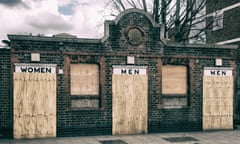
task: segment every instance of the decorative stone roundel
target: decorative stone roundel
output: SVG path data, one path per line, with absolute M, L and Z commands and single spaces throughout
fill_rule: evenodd
M 138 45 L 142 43 L 143 39 L 143 35 L 144 36 L 142 31 L 138 28 L 137 27 L 133 27 L 129 29 L 128 28 L 127 34 L 127 38 L 130 44 L 134 45 Z

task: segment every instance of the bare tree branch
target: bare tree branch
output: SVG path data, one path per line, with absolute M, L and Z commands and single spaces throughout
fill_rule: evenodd
M 136 8 L 137 8 L 133 0 L 127 0 L 127 2 L 131 7 Z
M 159 0 L 154 0 L 153 9 L 153 17 L 156 22 L 159 23 Z
M 139 5 L 141 9 L 144 9 L 142 2 L 142 0 L 137 0 L 137 4 Z
M 123 3 L 122 4 L 122 0 L 116 0 L 116 5 L 118 3 L 124 11 L 125 9 L 126 11 L 126 9 Z
M 197 37 L 207 29 L 212 25 L 213 21 L 209 22 L 204 28 L 200 29 L 197 29 L 200 31 L 198 33 L 188 38 L 192 39 Z
M 158 23 L 163 25 L 164 26 L 166 31 L 164 35 L 166 39 L 167 37 L 167 32 L 169 35 L 169 37 L 174 38 L 176 42 L 177 41 L 185 41 L 193 37 L 197 37 L 197 35 L 192 36 L 189 36 L 191 31 L 191 29 L 192 31 L 194 26 L 198 25 L 201 23 L 205 23 L 206 16 L 203 16 L 203 11 L 206 5 L 206 0 L 152 0 L 152 16 L 154 20 Z M 146 0 L 108 0 L 111 1 L 113 6 L 116 10 L 120 12 L 125 10 L 130 7 L 137 8 L 141 9 L 147 12 L 149 6 Z M 194 33 L 199 35 L 201 34 L 206 30 L 208 25 L 205 26 L 207 27 L 202 27 L 199 31 L 199 32 Z
M 143 7 L 144 11 L 148 12 L 147 11 L 147 9 L 146 0 L 142 0 Z

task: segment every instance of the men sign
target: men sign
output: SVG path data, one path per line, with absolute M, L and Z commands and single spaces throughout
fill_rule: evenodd
M 145 66 L 113 66 L 113 74 L 122 75 L 146 75 L 147 71 L 146 73 L 146 69 L 147 67 Z
M 232 68 L 224 67 L 205 67 L 204 70 L 204 76 L 232 76 Z

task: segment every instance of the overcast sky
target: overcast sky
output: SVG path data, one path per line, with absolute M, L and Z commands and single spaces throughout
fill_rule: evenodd
M 76 37 L 91 38 L 99 38 L 103 36 L 103 24 L 108 12 L 106 10 L 104 11 L 106 0 L 0 0 L 0 40 L 7 39 L 7 34 L 27 34 L 31 33 L 34 35 L 43 34 L 47 36 L 51 36 L 55 34 L 62 33 L 68 33 L 78 36 Z

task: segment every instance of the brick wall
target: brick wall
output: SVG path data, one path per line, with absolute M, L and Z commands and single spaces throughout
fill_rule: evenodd
M 232 0 L 228 1 L 224 0 L 206 0 L 207 12 L 208 13 L 214 12 L 220 9 L 224 8 L 228 6 L 230 6 L 239 2 L 239 0 Z
M 196 45 L 170 44 L 164 45 L 160 40 L 160 29 L 149 17 L 141 11 L 135 10 L 130 10 L 121 15 L 114 21 L 109 23 L 109 34 L 105 37 L 104 41 L 89 39 L 76 39 L 49 37 L 40 37 L 30 36 L 10 35 L 11 45 L 11 57 L 12 69 L 14 63 L 31 63 L 30 54 L 38 52 L 41 56 L 41 63 L 57 64 L 57 71 L 63 69 L 64 74 L 57 74 L 57 136 L 96 135 L 111 134 L 112 128 L 112 79 L 113 65 L 127 65 L 127 56 L 135 56 L 135 65 L 142 66 L 147 66 L 149 90 L 148 91 L 148 133 L 157 132 L 172 131 L 201 130 L 202 120 L 202 85 L 203 67 L 214 67 L 215 58 L 223 58 L 223 67 L 234 67 L 234 63 L 236 54 L 236 49 L 231 47 L 221 47 L 217 48 L 212 45 Z M 74 62 L 92 62 L 100 64 L 100 85 L 101 107 L 98 109 L 87 109 L 75 110 L 71 109 L 70 84 L 69 65 Z M 183 64 L 188 67 L 188 105 L 183 108 L 170 108 L 172 109 L 163 108 L 161 102 L 163 98 L 161 90 L 161 67 L 166 64 L 176 65 Z M 12 121 L 12 107 L 10 110 L 13 95 L 8 91 L 11 87 L 10 70 L 10 60 L 8 63 L 7 71 L 5 73 L 9 75 L 7 80 L 10 84 L 6 86 L 6 107 L 1 112 L 7 113 L 8 120 Z M 133 37 L 134 42 L 128 37 L 128 33 L 132 28 L 137 29 L 137 34 L 139 30 L 143 37 Z M 12 129 L 12 123 L 9 123 L 5 120 L 3 124 Z M 3 54 L 4 57 L 9 57 L 9 50 L 8 53 Z M 1 57 L 1 61 L 6 60 Z
M 11 71 L 10 58 L 10 50 L 8 49 L 0 49 L 0 69 L 1 67 L 0 74 L 0 138 L 3 137 L 11 137 L 12 133 L 12 99 L 10 99 L 10 88 L 11 90 L 10 83 L 11 83 L 10 78 L 11 74 L 10 69 Z
M 211 31 L 212 27 L 209 27 L 210 30 L 206 31 L 207 39 L 207 43 L 212 43 L 224 41 L 229 40 L 240 37 L 240 29 L 238 25 L 238 23 L 240 20 L 240 7 L 239 7 L 226 11 L 224 11 L 223 24 L 223 28 L 216 31 Z M 208 20 L 208 22 L 212 22 L 213 21 L 213 17 L 209 17 Z M 236 43 L 234 44 L 240 44 L 238 43 L 240 42 Z
M 10 36 L 10 39 L 16 39 L 12 41 L 12 52 L 16 58 L 12 60 L 12 64 L 17 63 L 31 63 L 31 52 L 40 53 L 41 61 L 38 63 L 49 64 L 57 64 L 57 69 L 63 69 L 65 74 L 57 74 L 57 135 L 60 136 L 88 135 L 111 134 L 111 115 L 109 112 L 109 105 L 107 110 L 103 107 L 97 110 L 71 110 L 70 86 L 70 75 L 68 70 L 71 62 L 82 62 L 87 60 L 98 59 L 99 57 L 99 49 L 101 49 L 101 44 L 96 42 L 91 43 L 84 41 L 86 43 L 81 43 L 68 42 L 67 40 L 63 40 L 64 42 L 62 45 L 62 39 L 58 40 L 50 38 L 44 38 L 40 41 L 38 37 L 18 36 Z M 110 104 L 109 99 L 104 99 L 103 97 L 106 97 L 103 90 L 102 100 L 104 105 Z M 105 63 L 104 58 L 98 63 Z M 100 68 L 104 71 L 104 65 Z M 19 38 L 21 40 L 15 40 Z

